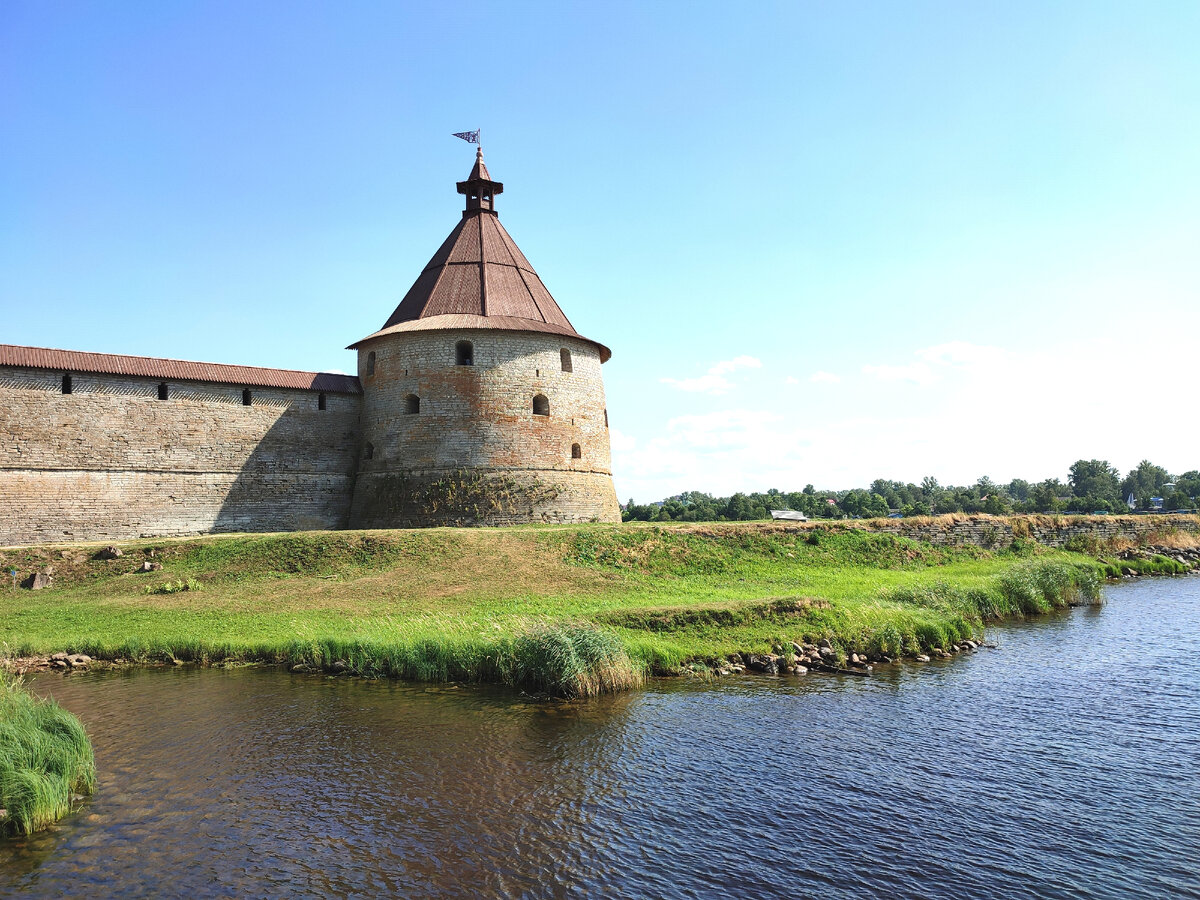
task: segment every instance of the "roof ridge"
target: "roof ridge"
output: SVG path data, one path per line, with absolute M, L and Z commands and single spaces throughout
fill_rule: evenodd
M 480 183 L 478 178 L 457 184 L 459 192 L 467 194 L 467 204 L 461 218 L 417 277 L 384 323 L 382 330 L 407 322 L 437 316 L 474 315 L 552 324 L 574 334 L 578 333 L 530 262 L 494 212 L 492 200 L 503 188 L 499 182 Z
M 183 363 L 191 365 L 211 366 L 306 374 L 323 374 L 342 375 L 346 373 L 305 369 L 292 369 L 280 367 L 258 366 L 235 363 L 227 363 L 185 359 L 173 357 L 150 356 L 135 354 L 116 353 L 100 351 L 85 351 L 62 348 L 54 348 L 0 343 L 0 352 L 7 350 L 33 350 L 53 353 L 74 354 L 136 360 Z
M 325 390 L 342 393 L 361 393 L 361 384 L 356 376 L 340 373 L 293 369 L 285 369 L 226 363 L 214 363 L 168 358 L 0 344 L 0 366 L 57 371 L 62 370 L 181 381 L 249 385 L 307 390 Z

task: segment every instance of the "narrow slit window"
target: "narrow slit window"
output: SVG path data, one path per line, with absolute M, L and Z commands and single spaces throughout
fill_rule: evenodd
M 580 444 L 574 443 L 571 447 L 571 458 L 576 460 L 581 459 L 582 456 Z
M 607 429 L 609 426 L 608 416 L 607 409 L 604 409 L 604 424 Z
M 532 406 L 533 414 L 537 416 L 550 416 L 550 407 L 548 399 L 544 394 L 538 394 L 533 397 Z
M 242 402 L 243 406 L 252 406 L 252 391 L 248 388 L 243 390 L 242 395 Z
M 405 413 L 411 415 L 420 413 L 420 398 L 414 394 L 408 394 L 405 398 L 404 402 L 405 406 Z
M 318 396 L 318 410 L 323 411 L 327 410 L 327 398 L 325 393 L 321 392 Z
M 364 445 L 364 458 L 368 460 L 373 459 L 374 453 L 374 448 L 372 443 L 369 442 Z
M 63 374 L 61 385 L 61 393 L 65 395 L 73 393 L 72 376 L 69 374 Z
M 473 347 L 472 342 L 464 340 L 456 343 L 455 349 L 456 365 L 463 366 L 473 366 L 474 362 L 473 357 Z
M 370 376 L 375 374 L 376 364 L 376 353 L 372 351 L 368 353 L 366 361 L 366 375 Z
M 572 358 L 570 350 L 566 348 L 561 348 L 560 353 L 561 371 L 569 373 L 573 371 Z

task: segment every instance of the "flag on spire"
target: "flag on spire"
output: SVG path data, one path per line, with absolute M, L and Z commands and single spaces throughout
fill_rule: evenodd
M 459 133 L 454 133 L 453 136 L 462 139 L 467 142 L 477 144 L 479 143 L 480 130 L 478 129 L 474 131 Z

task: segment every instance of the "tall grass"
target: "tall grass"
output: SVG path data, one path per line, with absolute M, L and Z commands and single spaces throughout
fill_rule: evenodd
M 275 656 L 278 661 L 329 671 L 344 670 L 371 677 L 393 677 L 418 681 L 457 681 L 501 683 L 564 698 L 582 698 L 634 688 L 644 681 L 644 669 L 633 662 L 617 636 L 587 623 L 538 624 L 515 636 L 501 635 L 494 638 L 448 639 L 443 635 L 411 636 L 399 639 L 341 640 L 327 637 L 308 641 L 294 641 Z
M 1091 563 L 1071 563 L 1054 560 L 1032 560 L 1009 568 L 982 586 L 962 587 L 941 582 L 917 587 L 901 587 L 887 592 L 884 597 L 888 602 L 919 606 L 938 611 L 966 626 L 968 637 L 972 627 L 982 626 L 984 621 L 995 621 L 1032 614 L 1043 614 L 1058 608 L 1100 602 L 1101 566 Z
M 501 668 L 508 683 L 570 698 L 588 697 L 632 688 L 642 684 L 645 670 L 632 661 L 620 640 L 613 634 L 588 625 L 574 624 L 564 626 L 542 627 L 522 635 L 511 644 L 501 659 Z
M 95 771 L 92 747 L 79 720 L 53 701 L 36 699 L 24 689 L 19 680 L 9 678 L 0 671 L 0 811 L 0 836 L 31 833 L 47 827 L 69 811 L 72 792 L 90 793 L 94 789 Z
M 425 682 L 453 681 L 506 684 L 562 698 L 584 698 L 638 687 L 645 678 L 644 666 L 634 663 L 617 635 L 589 623 L 532 624 L 519 632 L 465 637 L 425 628 L 413 630 L 394 623 L 352 638 L 328 635 L 297 637 L 278 643 L 226 644 L 177 639 L 168 644 L 126 641 L 117 646 L 81 646 L 91 655 L 152 663 L 176 660 L 206 664 L 228 662 L 261 662 L 324 672 L 350 673 L 366 677 L 386 677 Z

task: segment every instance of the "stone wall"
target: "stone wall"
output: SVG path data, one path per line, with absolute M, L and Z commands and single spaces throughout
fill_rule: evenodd
M 514 525 L 534 522 L 565 523 L 618 520 L 616 516 L 606 518 L 608 510 L 618 510 L 613 481 L 607 474 L 587 472 L 507 469 L 501 470 L 441 470 L 432 472 L 394 471 L 359 474 L 351 518 L 353 528 L 383 528 L 435 526 Z
M 1049 547 L 1063 547 L 1073 538 L 1080 537 L 1109 540 L 1122 538 L 1140 542 L 1157 533 L 1174 530 L 1200 533 L 1200 516 L 1165 514 L 1134 516 L 1074 516 L 1040 515 L 995 517 L 986 515 L 953 515 L 941 517 L 853 522 L 837 521 L 835 525 L 893 532 L 909 538 L 942 545 L 971 544 L 987 548 L 1007 547 L 1015 537 L 1029 538 Z M 809 527 L 819 527 L 822 523 L 814 520 Z
M 364 385 L 363 454 L 350 521 L 352 527 L 400 527 L 425 524 L 508 524 L 532 521 L 619 521 L 619 510 L 611 478 L 608 427 L 599 353 L 594 344 L 578 339 L 545 334 L 494 330 L 400 332 L 359 347 L 359 375 Z M 456 343 L 465 340 L 472 343 L 472 365 L 456 365 Z M 546 397 L 549 415 L 534 415 L 534 396 Z M 570 371 L 563 371 L 562 350 L 570 354 Z M 479 476 L 466 485 L 462 476 L 469 471 Z M 419 410 L 410 412 L 410 398 L 418 398 Z
M 158 380 L 73 372 L 72 394 L 62 394 L 61 373 L 4 367 L 0 379 L 0 544 L 113 539 L 223 531 L 259 531 L 346 527 L 359 447 L 358 423 L 362 397 L 327 392 L 325 410 L 319 410 L 316 391 L 253 387 L 250 406 L 243 405 L 243 385 L 169 383 L 167 400 L 158 400 Z

